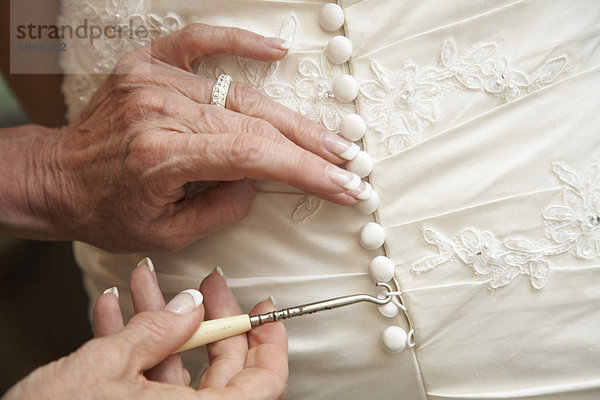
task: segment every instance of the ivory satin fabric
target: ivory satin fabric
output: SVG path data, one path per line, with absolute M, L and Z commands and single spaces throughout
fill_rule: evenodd
M 151 10 L 116 1 L 92 0 L 81 2 L 63 0 L 62 21 L 75 21 L 88 6 L 96 16 L 124 9 L 151 24 L 150 13 L 169 29 L 168 21 L 183 25 L 195 22 L 239 27 L 292 40 L 293 47 L 271 76 L 263 63 L 248 64 L 233 57 L 201 64 L 199 74 L 210 78 L 223 71 L 336 130 L 336 116 L 355 111 L 368 122 L 364 145 L 376 164 L 369 178 L 381 201 L 375 217 L 387 232 L 385 251 L 396 265 L 396 274 L 415 330 L 416 346 L 392 355 L 381 346 L 381 333 L 389 324 L 409 328 L 403 313 L 389 320 L 368 303 L 285 321 L 291 350 L 288 399 L 600 399 L 600 232 L 596 230 L 600 211 L 600 175 L 594 165 L 600 162 L 600 3 L 596 1 L 435 1 L 359 0 L 339 2 L 345 13 L 345 30 L 332 33 L 321 30 L 318 20 L 323 1 L 153 1 Z M 243 310 L 272 294 L 280 308 L 345 294 L 378 292 L 368 274 L 369 261 L 384 250 L 367 251 L 357 241 L 361 225 L 374 220 L 375 215 L 361 215 L 352 208 L 315 201 L 307 209 L 305 194 L 284 184 L 265 182 L 247 218 L 176 253 L 114 255 L 78 242 L 74 249 L 92 301 L 106 288 L 116 284 L 123 293 L 121 305 L 131 315 L 126 289 L 130 271 L 144 255 L 153 258 L 162 290 L 170 297 L 181 290 L 196 286 L 215 267 L 220 265 Z M 342 67 L 362 84 L 358 101 L 349 105 L 318 103 L 306 89 L 316 82 L 330 82 L 337 71 L 320 55 L 330 38 L 344 33 L 354 45 L 351 61 Z M 127 48 L 112 51 L 109 44 L 92 47 L 76 44 L 62 59 L 64 73 L 83 73 L 95 64 L 110 68 Z M 98 85 L 98 76 L 69 76 L 63 85 L 72 119 Z M 185 354 L 195 373 L 207 367 L 203 348 Z M 414 98 L 409 105 L 398 96 L 405 90 Z M 491 65 L 501 69 L 498 80 L 492 79 Z

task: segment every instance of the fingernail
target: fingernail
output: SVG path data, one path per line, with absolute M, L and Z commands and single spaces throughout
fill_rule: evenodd
M 137 267 L 139 267 L 145 265 L 150 271 L 154 273 L 155 271 L 154 265 L 149 257 L 144 257 L 143 259 L 138 262 Z
M 282 39 L 278 38 L 270 37 L 266 37 L 264 38 L 264 42 L 267 46 L 280 50 L 286 50 L 286 51 L 290 49 L 292 45 L 292 42 L 286 41 Z
M 359 176 L 351 172 L 338 167 L 333 165 L 328 165 L 326 171 L 332 181 L 336 184 L 342 187 L 346 190 L 354 190 L 360 187 L 362 181 Z
M 117 299 L 119 299 L 119 295 L 118 288 L 116 287 L 112 287 L 107 289 L 103 292 L 103 296 L 105 294 L 110 294 L 114 295 Z
M 194 289 L 189 289 L 181 292 L 177 295 L 165 306 L 165 310 L 171 311 L 176 314 L 183 315 L 188 314 L 194 310 L 202 304 L 203 300 L 203 296 L 198 290 Z
M 359 193 L 358 193 L 354 196 L 356 199 L 364 201 L 364 200 L 368 200 L 371 196 L 373 191 L 372 186 L 372 185 L 367 182 L 364 182 L 364 188 L 359 188 Z
M 271 296 L 267 297 L 264 301 L 265 302 L 271 303 L 273 306 L 277 306 L 275 305 L 277 304 L 273 296 Z
M 360 147 L 354 143 L 351 142 L 330 131 L 324 131 L 321 135 L 321 141 L 324 148 L 328 151 L 345 160 L 349 161 L 355 158 L 360 151 Z
M 218 266 L 213 269 L 212 273 L 216 273 L 222 277 L 224 277 L 224 274 L 222 269 Z

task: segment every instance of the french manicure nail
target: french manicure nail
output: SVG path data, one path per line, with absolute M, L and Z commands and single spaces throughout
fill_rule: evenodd
M 177 295 L 165 306 L 165 310 L 171 311 L 176 314 L 183 315 L 188 314 L 201 305 L 203 301 L 203 296 L 198 290 L 194 289 L 188 289 L 181 292 Z
M 358 187 L 355 189 L 347 191 L 346 194 L 356 199 L 358 199 L 358 195 L 359 197 L 367 188 L 368 183 L 364 181 L 361 181 Z
M 154 265 L 149 257 L 144 257 L 143 259 L 138 262 L 137 267 L 144 265 L 152 272 L 154 273 L 155 271 Z
M 354 143 L 351 142 L 330 131 L 324 131 L 321 135 L 321 141 L 324 148 L 328 151 L 343 159 L 348 161 L 354 159 L 359 152 L 360 151 L 360 147 Z
M 286 51 L 290 49 L 292 45 L 292 43 L 279 38 L 271 37 L 266 37 L 264 38 L 264 42 L 267 46 L 280 50 L 286 50 Z
M 112 287 L 107 289 L 103 292 L 103 296 L 105 294 L 110 294 L 114 295 L 118 300 L 119 298 L 119 292 L 117 287 Z
M 365 186 L 355 197 L 359 200 L 363 200 L 361 201 L 367 200 L 370 198 L 373 192 L 372 185 L 367 182 L 365 182 Z
M 267 297 L 264 301 L 265 302 L 271 303 L 274 306 L 276 306 L 276 302 L 273 296 L 271 296 Z
M 218 266 L 213 269 L 212 273 L 216 273 L 222 277 L 224 277 L 224 274 L 222 269 Z
M 342 187 L 346 190 L 354 190 L 358 188 L 361 184 L 362 180 L 359 176 L 351 172 L 338 167 L 331 165 L 327 165 L 327 173 L 332 181 L 336 184 Z

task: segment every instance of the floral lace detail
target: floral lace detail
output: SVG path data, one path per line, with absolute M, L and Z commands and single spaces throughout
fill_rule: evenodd
M 281 61 L 268 63 L 240 57 L 236 57 L 236 62 L 232 65 L 225 65 L 218 60 L 208 58 L 201 61 L 197 74 L 214 80 L 221 74 L 228 74 L 261 92 L 278 102 L 316 122 L 321 123 L 328 129 L 332 131 L 339 131 L 342 115 L 355 111 L 354 105 L 341 103 L 335 99 L 332 89 L 333 80 L 344 72 L 343 66 L 331 64 L 322 51 L 317 58 L 301 58 L 298 62 L 298 70 L 292 83 L 277 79 Z M 298 23 L 296 17 L 292 12 L 282 24 L 279 37 L 294 44 Z M 290 53 L 294 51 L 292 46 Z
M 209 79 L 217 79 L 219 75 L 224 74 L 230 75 L 237 81 L 244 82 L 256 90 L 263 93 L 290 108 L 297 110 L 298 100 L 295 98 L 293 85 L 289 83 L 279 81 L 275 78 L 280 67 L 281 61 L 269 63 L 241 57 L 235 57 L 235 63 L 231 64 L 226 64 L 221 60 L 209 57 L 203 59 L 198 66 L 197 74 Z M 280 38 L 293 43 L 294 42 L 298 23 L 295 14 L 290 14 L 285 20 L 282 25 L 279 36 Z
M 342 65 L 335 65 L 330 63 L 322 51 L 318 61 L 308 58 L 300 59 L 298 70 L 295 81 L 295 93 L 299 100 L 299 112 L 311 120 L 322 123 L 328 130 L 339 132 L 342 116 L 349 113 L 355 112 L 355 105 L 342 103 L 336 100 L 332 88 L 333 82 L 335 78 L 344 73 Z
M 482 91 L 499 98 L 506 102 L 513 100 L 554 81 L 568 69 L 570 60 L 565 56 L 559 56 L 548 61 L 529 74 L 511 68 L 506 57 L 498 54 L 497 45 L 492 43 L 480 44 L 459 56 L 455 43 L 449 39 L 442 46 L 440 57 L 440 67 L 420 66 L 410 62 L 398 70 L 386 69 L 375 60 L 371 60 L 371 69 L 374 79 L 361 82 L 361 94 L 363 99 L 365 119 L 369 126 L 381 136 L 390 152 L 395 154 L 421 141 L 421 133 L 424 127 L 436 124 L 441 116 L 438 100 L 441 95 L 458 90 Z
M 78 21 L 83 21 L 87 20 L 90 25 L 109 26 L 115 26 L 122 30 L 122 40 L 103 37 L 94 42 L 94 46 L 87 50 L 93 52 L 96 61 L 93 67 L 93 73 L 87 68 L 80 67 L 78 59 L 61 60 L 62 68 L 67 74 L 63 87 L 63 92 L 70 107 L 68 116 L 70 120 L 74 119 L 91 97 L 103 78 L 102 74 L 108 74 L 114 66 L 125 54 L 158 38 L 182 28 L 183 24 L 177 14 L 169 13 L 163 17 L 147 12 L 149 8 L 148 0 L 107 0 L 101 5 L 95 5 L 90 2 L 75 5 L 71 7 L 74 11 L 73 17 Z M 147 37 L 130 34 L 131 29 L 136 29 L 144 26 Z M 63 14 L 61 24 L 69 23 Z
M 304 199 L 300 203 L 292 214 L 292 218 L 296 223 L 300 223 L 306 221 L 316 213 L 322 204 L 321 200 L 315 197 L 310 195 L 306 195 Z
M 546 284 L 552 272 L 552 265 L 548 257 L 568 253 L 578 258 L 591 260 L 600 256 L 600 166 L 594 164 L 585 171 L 579 174 L 561 163 L 554 163 L 551 168 L 563 185 L 561 204 L 549 206 L 542 214 L 546 239 L 536 240 L 522 238 L 509 238 L 505 240 L 499 240 L 490 232 L 469 228 L 459 232 L 454 242 L 430 227 L 423 230 L 424 239 L 429 243 L 438 247 L 438 254 L 421 258 L 413 263 L 412 271 L 418 273 L 431 270 L 445 263 L 458 261 L 470 267 L 475 274 L 489 277 L 489 287 L 493 289 L 507 285 L 520 275 L 527 275 L 534 289 L 542 289 Z

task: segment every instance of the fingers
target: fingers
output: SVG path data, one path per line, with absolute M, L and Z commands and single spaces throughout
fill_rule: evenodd
M 138 264 L 131 274 L 130 281 L 130 285 L 131 295 L 135 313 L 140 313 L 146 311 L 156 311 L 165 308 L 165 302 L 157 281 L 152 261 L 147 256 L 138 263 Z
M 342 169 L 303 149 L 280 145 L 265 138 L 251 135 L 241 135 L 223 134 L 221 135 L 178 135 L 171 137 L 169 153 L 174 160 L 166 162 L 173 166 L 172 173 L 173 181 L 180 185 L 190 181 L 214 180 L 231 181 L 246 178 L 262 180 L 268 179 L 288 183 L 309 192 L 328 195 L 334 195 L 358 188 L 362 181 L 357 175 Z M 340 204 L 355 204 L 355 200 L 344 202 L 340 198 Z
M 191 66 L 198 63 L 200 59 L 208 55 L 233 55 L 265 61 L 274 61 L 282 58 L 288 53 L 283 40 L 265 37 L 245 30 L 234 28 L 212 26 L 203 24 L 191 24 L 178 31 L 152 42 L 151 47 L 151 53 L 154 58 L 188 71 L 192 71 Z
M 178 232 L 174 243 L 172 243 L 172 250 L 176 250 L 196 240 L 234 223 L 243 220 L 248 214 L 257 191 L 257 183 L 251 180 L 244 179 L 239 181 L 227 182 L 222 182 L 217 186 L 204 191 L 192 198 L 180 201 L 176 206 L 175 213 L 168 222 L 168 232 Z
M 338 164 L 345 162 L 345 158 L 341 157 L 353 144 L 338 135 L 328 131 L 325 127 L 278 103 L 248 86 L 237 82 L 233 82 L 228 93 L 226 109 L 232 111 L 238 115 L 244 115 L 267 122 L 292 142 L 301 147 L 316 154 L 333 163 Z M 165 68 L 160 77 L 160 84 L 166 87 L 173 88 L 185 97 L 193 100 L 199 104 L 206 105 L 210 103 L 212 88 L 215 82 L 200 77 L 182 74 Z M 216 109 L 218 108 L 209 104 L 209 108 Z
M 232 83 L 227 98 L 226 108 L 250 116 L 262 119 L 269 122 L 290 140 L 305 149 L 324 158 L 329 161 L 339 165 L 346 160 L 340 156 L 353 145 L 348 141 L 326 130 L 323 126 L 280 104 L 270 99 L 244 84 Z
M 100 337 L 112 335 L 120 331 L 124 325 L 121 311 L 118 299 L 118 291 L 116 286 L 105 291 L 96 302 L 93 312 L 93 325 L 94 337 Z
M 164 310 L 143 312 L 134 316 L 121 332 L 109 338 L 119 347 L 127 351 L 124 357 L 128 357 L 131 367 L 139 372 L 144 372 L 153 367 L 178 349 L 196 330 L 204 316 L 204 309 L 201 305 L 202 295 L 197 291 L 183 291 L 171 300 Z
M 233 115 L 244 115 L 269 123 L 280 133 L 295 144 L 312 152 L 335 164 L 341 164 L 347 160 L 340 156 L 345 153 L 352 145 L 352 143 L 326 129 L 321 125 L 274 101 L 245 84 L 233 82 L 230 87 L 227 99 L 227 111 L 233 111 Z M 214 81 L 188 74 L 165 67 L 158 67 L 160 72 L 157 83 L 164 87 L 176 90 L 183 97 L 190 99 L 199 104 L 208 106 L 207 110 L 219 110 L 219 108 L 209 104 Z
M 243 369 L 248 348 L 246 335 L 242 334 L 207 345 L 207 349 L 210 362 L 210 367 L 204 375 L 200 384 L 200 388 L 211 387 L 223 387 L 227 385 L 231 378 Z M 200 287 L 205 296 L 206 315 L 207 319 L 213 319 L 242 314 L 240 307 L 227 285 L 223 276 L 219 274 L 218 270 L 216 270 L 204 279 Z
M 228 387 L 238 389 L 244 399 L 269 399 L 282 398 L 285 393 L 288 375 L 288 345 L 286 332 L 282 322 L 268 323 L 254 328 L 247 334 L 249 347 L 244 370 L 230 381 Z M 267 299 L 254 307 L 249 314 L 253 315 L 265 313 L 275 309 L 274 305 L 271 300 Z
M 268 122 L 264 120 L 244 115 L 227 109 L 221 108 L 206 104 L 199 104 L 184 96 L 176 95 L 169 91 L 165 90 L 161 93 L 165 99 L 163 113 L 168 117 L 173 119 L 172 124 L 176 126 L 183 125 L 181 130 L 195 133 L 218 134 L 228 133 L 239 134 L 250 134 L 267 138 L 277 143 L 284 145 L 296 146 Z
M 282 322 L 269 323 L 258 326 L 252 329 L 248 334 L 248 342 L 251 349 L 266 344 L 272 344 L 281 348 L 279 354 L 280 355 L 285 355 L 285 359 L 287 360 L 287 352 L 288 344 L 286 331 Z M 276 309 L 272 297 L 255 305 L 250 312 L 250 315 L 255 315 L 267 313 Z
M 138 263 L 131 275 L 130 282 L 130 289 L 135 312 L 136 314 L 146 311 L 154 311 L 163 309 L 165 306 L 165 302 L 157 280 L 152 261 L 147 256 Z M 147 371 L 144 375 L 150 380 L 181 385 L 189 385 L 189 373 L 185 368 L 179 355 L 175 354 L 168 357 L 159 364 Z

